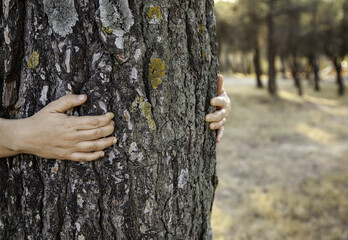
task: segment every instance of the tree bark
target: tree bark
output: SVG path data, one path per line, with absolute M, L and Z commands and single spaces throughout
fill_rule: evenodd
M 118 139 L 118 145 L 108 149 L 104 158 L 94 162 L 80 163 L 45 159 L 23 154 L 12 158 L 0 159 L 0 239 L 200 239 L 212 239 L 210 216 L 216 183 L 215 166 L 215 134 L 204 122 L 204 115 L 213 111 L 208 102 L 216 93 L 217 59 L 217 48 L 215 36 L 215 18 L 213 12 L 213 0 L 160 0 L 152 3 L 144 0 L 60 0 L 2 0 L 1 30 L 5 33 L 1 35 L 1 86 L 2 92 L 1 112 L 11 118 L 22 118 L 31 116 L 50 102 L 68 93 L 88 94 L 88 103 L 73 110 L 73 115 L 93 115 L 114 112 L 116 121 L 115 135 Z

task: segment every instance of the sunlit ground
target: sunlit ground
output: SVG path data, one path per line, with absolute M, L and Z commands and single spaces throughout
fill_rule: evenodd
M 259 90 L 250 85 L 236 84 L 226 81 L 225 88 L 228 92 L 232 102 L 232 114 L 227 124 L 224 138 L 218 149 L 218 167 L 219 183 L 214 204 L 212 221 L 215 240 L 332 240 L 348 240 L 348 96 L 341 98 L 336 97 L 336 86 L 332 83 L 323 84 L 323 93 L 314 93 L 307 85 L 305 89 L 306 94 L 303 98 L 298 97 L 292 84 L 283 84 L 278 98 L 274 99 L 267 94 L 266 90 Z

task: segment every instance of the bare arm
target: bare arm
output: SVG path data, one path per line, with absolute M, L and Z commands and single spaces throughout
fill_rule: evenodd
M 79 161 L 92 161 L 104 156 L 104 149 L 116 143 L 116 137 L 106 137 L 113 133 L 114 129 L 113 114 L 109 113 L 99 116 L 87 116 L 79 117 L 66 115 L 65 112 L 73 107 L 83 104 L 87 98 L 85 95 L 67 95 L 51 103 L 31 117 L 23 119 L 14 120 L 0 119 L 0 158 L 7 157 L 22 153 L 33 154 L 44 158 L 55 159 Z

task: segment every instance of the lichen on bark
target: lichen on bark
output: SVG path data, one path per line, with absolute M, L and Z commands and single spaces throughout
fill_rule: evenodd
M 74 0 L 43 0 L 44 8 L 45 13 L 48 18 L 49 23 L 52 27 L 53 31 L 63 37 L 73 32 L 73 28 L 78 20 L 78 15 L 75 8 Z

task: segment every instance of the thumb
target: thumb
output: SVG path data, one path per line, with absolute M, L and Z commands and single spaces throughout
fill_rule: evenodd
M 223 84 L 223 76 L 219 74 L 218 77 L 217 92 L 219 96 L 221 94 L 224 93 Z
M 75 95 L 69 94 L 62 97 L 57 100 L 52 102 L 48 105 L 47 106 L 48 110 L 52 112 L 56 112 L 63 113 L 72 108 L 78 106 L 82 104 L 87 100 L 87 96 L 85 95 Z

